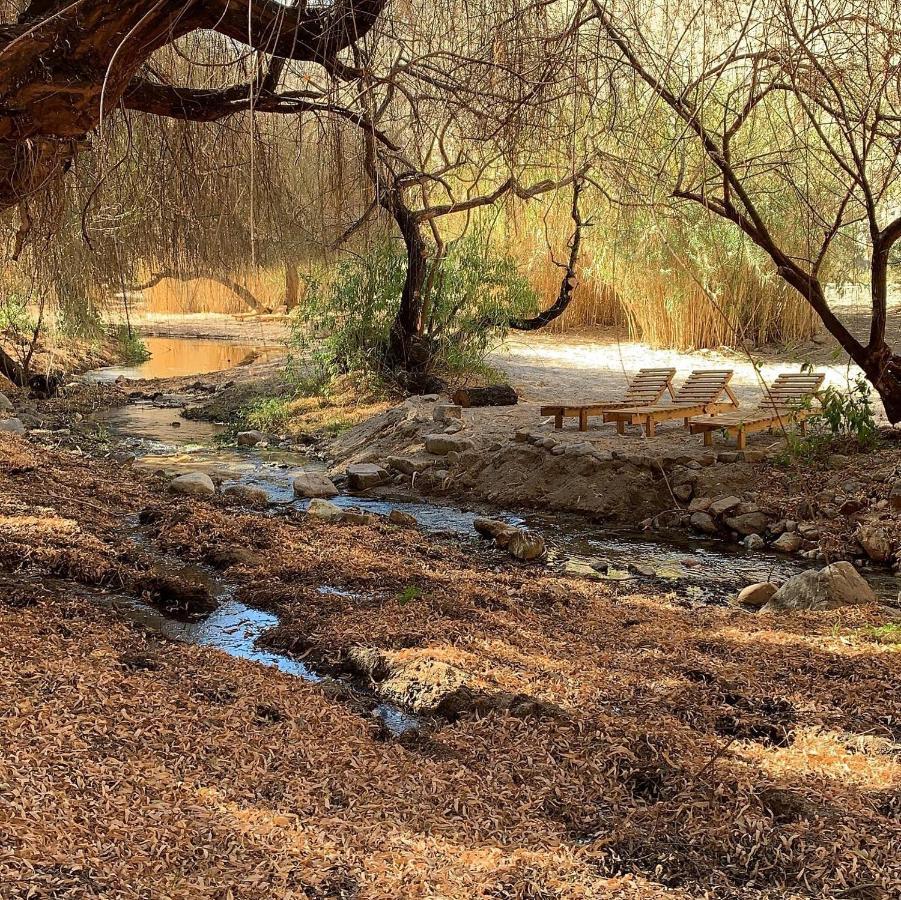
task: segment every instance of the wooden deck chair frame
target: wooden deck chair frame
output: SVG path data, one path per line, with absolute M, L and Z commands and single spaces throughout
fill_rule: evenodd
M 685 427 L 689 426 L 690 419 L 695 416 L 735 409 L 739 406 L 739 402 L 729 386 L 729 382 L 733 376 L 733 370 L 694 370 L 676 392 L 671 404 L 626 407 L 604 413 L 604 421 L 615 421 L 618 433 L 624 434 L 626 424 L 643 425 L 648 437 L 655 436 L 657 424 L 674 419 L 683 419 Z M 724 392 L 728 398 L 728 403 L 721 399 Z
M 543 416 L 554 416 L 555 429 L 562 429 L 565 418 L 578 417 L 580 431 L 588 431 L 588 417 L 602 415 L 610 410 L 642 404 L 656 404 L 666 392 L 674 396 L 672 381 L 676 373 L 676 368 L 643 368 L 638 371 L 630 382 L 622 398 L 616 401 L 587 404 L 568 403 L 542 405 L 539 412 Z
M 753 410 L 692 418 L 688 426 L 692 434 L 702 433 L 705 446 L 713 446 L 714 432 L 719 431 L 735 437 L 737 449 L 745 449 L 748 434 L 760 431 L 769 430 L 789 424 L 798 424 L 803 433 L 806 429 L 806 419 L 814 410 L 802 404 L 816 396 L 825 378 L 825 373 L 781 373 L 767 390 L 766 395 Z

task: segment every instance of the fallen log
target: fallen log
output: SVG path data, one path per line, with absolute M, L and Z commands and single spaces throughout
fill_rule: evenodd
M 453 402 L 462 407 L 509 406 L 518 404 L 518 396 L 515 390 L 508 385 L 491 385 L 483 387 L 460 388 L 453 395 Z

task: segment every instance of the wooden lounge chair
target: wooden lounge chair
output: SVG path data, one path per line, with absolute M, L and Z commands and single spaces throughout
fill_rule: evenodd
M 588 404 L 579 404 L 573 403 L 544 405 L 539 409 L 542 416 L 554 415 L 556 429 L 562 429 L 565 417 L 579 417 L 579 431 L 586 431 L 588 427 L 588 417 L 602 415 L 608 411 L 627 406 L 657 403 L 667 391 L 673 396 L 672 380 L 676 373 L 676 368 L 645 368 L 638 371 L 620 400 Z
M 768 389 L 766 395 L 754 409 L 729 412 L 719 415 L 707 415 L 691 419 L 689 425 L 692 434 L 703 433 L 705 446 L 713 445 L 713 433 L 720 430 L 735 436 L 738 449 L 746 448 L 746 434 L 788 424 L 799 423 L 804 428 L 804 420 L 812 411 L 808 402 L 816 393 L 825 378 L 823 373 L 781 373 Z
M 738 402 L 728 385 L 733 375 L 733 370 L 695 370 L 676 392 L 671 404 L 628 406 L 604 413 L 604 421 L 615 421 L 620 434 L 625 433 L 625 424 L 644 425 L 647 436 L 654 436 L 657 423 L 675 419 L 683 419 L 687 428 L 690 417 L 737 408 Z M 725 392 L 728 402 L 720 400 Z

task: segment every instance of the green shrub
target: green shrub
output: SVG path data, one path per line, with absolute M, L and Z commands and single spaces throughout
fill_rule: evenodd
M 870 386 L 865 377 L 861 375 L 849 383 L 847 391 L 841 391 L 829 386 L 820 393 L 820 407 L 807 418 L 807 434 L 790 434 L 788 440 L 787 457 L 814 460 L 833 452 L 835 444 L 852 442 L 862 449 L 871 449 L 879 444 L 879 431 L 873 414 L 872 397 Z
M 249 428 L 265 432 L 277 432 L 283 429 L 291 418 L 290 403 L 289 398 L 269 398 L 257 400 L 244 409 L 242 417 Z
M 385 243 L 363 256 L 340 263 L 331 282 L 309 281 L 304 304 L 297 311 L 293 325 L 293 346 L 301 356 L 292 363 L 296 378 L 319 386 L 335 376 L 352 372 L 372 372 L 380 378 L 391 377 L 383 365 L 391 327 L 398 309 L 407 269 L 406 255 L 397 244 Z M 455 371 L 477 369 L 493 345 L 505 334 L 510 320 L 533 312 L 538 298 L 511 258 L 491 251 L 487 237 L 478 230 L 454 243 L 445 257 L 434 264 L 426 281 L 421 337 L 430 354 L 429 368 Z
M 113 336 L 117 343 L 123 362 L 132 365 L 140 364 L 150 359 L 151 354 L 147 346 L 135 332 L 124 325 L 120 325 L 115 329 Z

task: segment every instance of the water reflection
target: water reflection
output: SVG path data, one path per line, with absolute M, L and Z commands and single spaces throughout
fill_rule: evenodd
M 86 374 L 87 379 L 101 383 L 115 381 L 118 377 L 134 380 L 200 375 L 224 370 L 239 365 L 252 355 L 277 353 L 276 348 L 263 349 L 252 345 L 233 343 L 226 341 L 195 338 L 145 337 L 143 341 L 151 354 L 150 360 L 137 365 L 112 366 L 94 370 Z

